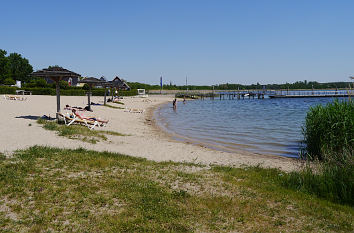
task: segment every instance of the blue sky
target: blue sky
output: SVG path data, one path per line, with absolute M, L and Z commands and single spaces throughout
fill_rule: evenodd
M 206 0 L 172 1 L 141 0 L 117 1 L 49 1 L 29 1 L 1 1 L 0 19 L 0 48 L 10 52 L 20 53 L 30 61 L 35 70 L 44 68 L 50 65 L 59 65 L 85 76 L 104 77 L 110 80 L 117 75 L 127 80 L 155 84 L 159 84 L 159 77 L 163 76 L 165 83 L 183 85 L 187 75 L 189 84 L 200 85 L 204 84 L 235 83 L 249 84 L 258 82 L 262 84 L 292 82 L 300 80 L 314 80 L 322 82 L 339 81 L 349 81 L 348 77 L 354 74 L 354 1 L 278 0 L 210 1 Z

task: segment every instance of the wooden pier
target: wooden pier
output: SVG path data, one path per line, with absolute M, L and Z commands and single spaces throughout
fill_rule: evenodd
M 207 93 L 190 92 L 186 93 L 180 93 L 176 96 L 181 98 L 186 97 L 184 98 L 200 99 L 204 100 L 206 98 L 214 99 L 217 98 L 221 100 L 225 100 L 226 99 L 230 100 L 239 99 L 237 100 L 244 99 L 264 99 L 266 96 L 270 98 L 307 98 L 330 97 L 349 97 L 354 96 L 354 90 L 350 89 L 342 89 L 340 90 L 251 90 L 219 91 L 215 91 Z

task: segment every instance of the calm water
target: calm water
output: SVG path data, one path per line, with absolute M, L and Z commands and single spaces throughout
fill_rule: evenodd
M 288 99 L 271 99 L 267 98 L 262 100 L 255 99 L 233 100 L 202 100 L 188 101 L 184 104 L 178 101 L 176 112 L 172 109 L 172 103 L 161 107 L 154 113 L 160 126 L 169 132 L 175 135 L 176 139 L 184 140 L 226 151 L 246 150 L 257 153 L 272 154 L 297 158 L 302 137 L 302 128 L 306 114 L 310 106 L 332 102 L 334 98 L 310 98 Z

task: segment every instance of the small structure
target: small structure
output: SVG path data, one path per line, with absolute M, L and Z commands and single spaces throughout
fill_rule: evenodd
M 146 93 L 145 89 L 137 89 L 138 95 L 140 97 L 147 98 L 148 96 Z
M 78 79 L 81 75 L 61 67 L 56 66 L 54 67 L 50 67 L 46 69 L 39 70 L 30 74 L 30 76 L 35 77 L 41 77 L 47 79 L 47 78 L 52 80 L 52 81 L 56 83 L 56 87 L 57 105 L 57 112 L 56 116 L 58 120 L 58 113 L 60 113 L 60 90 L 59 81 L 65 79 L 70 78 L 74 78 Z
M 130 88 L 128 84 L 122 79 L 117 76 L 111 81 L 114 86 L 119 90 L 130 90 Z
M 90 111 L 91 109 L 91 102 L 90 100 L 91 90 L 93 86 L 99 86 L 97 85 L 103 86 L 105 83 L 106 82 L 99 79 L 92 77 L 88 77 L 90 78 L 86 78 L 79 81 L 79 83 L 81 83 L 88 84 L 89 88 L 88 95 L 87 93 L 88 99 L 88 107 Z
M 146 94 L 145 89 L 137 89 L 138 95 L 145 95 Z

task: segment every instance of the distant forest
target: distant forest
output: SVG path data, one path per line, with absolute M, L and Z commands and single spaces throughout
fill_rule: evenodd
M 42 79 L 35 78 L 28 75 L 33 71 L 32 66 L 26 58 L 22 57 L 22 55 L 17 53 L 10 53 L 8 56 L 6 51 L 0 49 L 0 85 L 11 85 L 15 84 L 15 80 L 19 80 L 29 87 L 39 87 L 41 88 L 48 87 L 47 83 Z M 321 83 L 313 81 L 310 82 L 306 81 L 299 81 L 294 83 L 276 84 L 271 84 L 263 85 L 258 83 L 250 85 L 232 84 L 227 83 L 215 85 L 214 84 L 214 89 L 225 90 L 234 90 L 241 89 L 239 90 L 256 89 L 305 89 L 321 89 L 348 88 L 351 83 L 349 82 L 341 82 Z M 213 86 L 206 86 L 188 85 L 178 86 L 170 84 L 168 85 L 163 85 L 163 90 L 186 90 L 187 88 L 190 90 L 211 90 Z M 161 86 L 140 83 L 136 82 L 128 82 L 128 85 L 133 89 L 159 90 Z M 67 83 L 62 83 L 63 87 L 67 86 Z
M 228 84 L 230 83 L 214 85 L 214 90 L 234 90 L 241 89 L 239 90 L 258 89 L 276 89 L 274 90 L 281 89 L 323 89 L 348 88 L 351 82 L 339 82 L 321 83 L 313 81 L 309 82 L 305 81 L 298 81 L 293 83 L 277 84 L 272 84 L 262 85 L 258 83 L 250 85 L 234 84 Z M 163 85 L 163 90 L 186 90 L 188 87 L 188 90 L 212 90 L 213 86 L 201 86 L 191 85 L 185 86 L 187 85 L 180 86 L 169 84 L 171 85 Z M 135 82 L 128 82 L 128 85 L 133 89 L 137 89 L 156 90 L 160 89 L 160 85 L 152 85 Z

